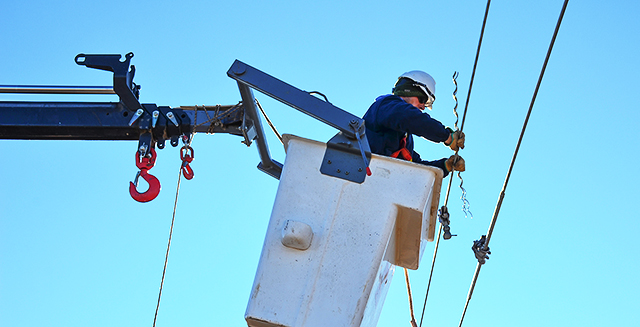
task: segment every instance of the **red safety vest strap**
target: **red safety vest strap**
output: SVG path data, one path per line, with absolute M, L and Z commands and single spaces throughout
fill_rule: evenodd
M 392 154 L 391 153 L 391 157 L 403 159 L 408 161 L 412 161 L 412 156 L 408 149 L 406 147 L 406 142 L 407 136 L 405 135 L 400 141 L 400 149 Z

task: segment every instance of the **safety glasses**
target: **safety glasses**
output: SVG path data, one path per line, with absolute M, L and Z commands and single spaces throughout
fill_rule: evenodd
M 425 105 L 425 107 L 431 109 L 432 107 L 433 102 L 433 98 L 425 96 L 417 96 L 418 100 L 420 103 Z
M 416 86 L 423 90 L 428 96 L 417 96 L 418 100 L 421 104 L 425 104 L 425 107 L 431 109 L 432 105 L 435 100 L 435 96 L 430 92 L 429 88 L 425 85 L 416 81 L 414 81 L 414 86 Z

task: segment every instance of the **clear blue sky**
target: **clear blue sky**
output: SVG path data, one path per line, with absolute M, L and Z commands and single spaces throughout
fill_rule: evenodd
M 448 125 L 454 125 L 451 75 L 458 70 L 460 109 L 464 107 L 486 1 L 419 1 L 400 6 L 384 1 L 270 1 L 24 1 L 4 2 L 0 14 L 0 84 L 110 85 L 111 74 L 75 65 L 73 58 L 79 53 L 135 53 L 136 83 L 142 85 L 141 102 L 161 105 L 234 104 L 241 99 L 235 82 L 225 75 L 236 58 L 304 90 L 324 92 L 332 103 L 360 117 L 377 95 L 388 93 L 399 74 L 412 69 L 426 70 L 437 79 L 437 98 L 431 115 Z M 491 244 L 493 254 L 482 270 L 464 326 L 632 326 L 640 323 L 637 295 L 640 291 L 636 239 L 640 229 L 637 210 L 638 100 L 640 5 L 635 1 L 570 1 L 507 191 Z M 130 199 L 127 186 L 137 171 L 133 161 L 136 141 L 0 141 L 0 322 L 0 326 L 151 326 L 160 282 L 180 161 L 177 147 L 161 150 L 152 172 L 164 185 L 155 201 L 143 205 Z M 195 179 L 182 182 L 166 280 L 157 326 L 246 326 L 243 318 L 278 182 L 257 170 L 257 149 L 244 147 L 237 136 L 197 134 L 193 143 Z M 465 124 L 467 170 L 463 175 L 474 219 L 466 219 L 461 211 L 460 190 L 454 186 L 449 205 L 455 237 L 441 245 L 423 326 L 458 325 L 476 263 L 470 248 L 473 241 L 486 233 L 563 1 L 496 1 L 492 3 Z M 256 94 L 280 131 L 326 142 L 336 131 L 286 106 Z M 408 302 L 402 273 L 397 271 L 378 326 L 409 326 Z M 421 312 L 434 243 L 428 244 L 420 270 L 410 272 L 417 315 Z M 0 95 L 0 100 L 117 101 L 111 96 L 42 96 Z M 422 140 L 416 145 L 423 158 L 449 156 L 448 148 Z M 272 155 L 283 163 L 284 152 L 269 132 Z

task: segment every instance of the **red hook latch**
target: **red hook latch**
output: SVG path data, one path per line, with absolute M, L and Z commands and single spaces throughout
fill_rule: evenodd
M 160 192 L 161 186 L 159 180 L 154 176 L 148 173 L 148 170 L 154 166 L 156 158 L 156 152 L 154 148 L 150 148 L 150 157 L 144 156 L 140 156 L 139 152 L 136 151 L 136 165 L 140 170 L 136 176 L 135 181 L 130 183 L 129 191 L 133 199 L 139 202 L 148 202 L 156 198 Z M 142 177 L 150 185 L 147 191 L 143 193 L 139 193 L 137 190 L 138 177 Z
M 180 153 L 180 157 L 182 161 L 182 171 L 183 175 L 187 180 L 191 180 L 194 176 L 194 173 L 192 169 L 189 164 L 193 161 L 194 157 L 194 152 L 193 148 L 188 145 L 185 145 L 181 148 Z

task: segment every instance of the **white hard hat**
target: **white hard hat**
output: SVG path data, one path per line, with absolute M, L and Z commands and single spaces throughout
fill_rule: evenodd
M 427 101 L 425 105 L 427 108 L 431 109 L 432 104 L 435 100 L 435 87 L 436 83 L 433 77 L 427 73 L 419 70 L 413 70 L 405 73 L 398 77 L 398 82 L 403 78 L 409 79 L 413 81 L 415 86 L 419 87 L 424 93 L 428 97 Z

